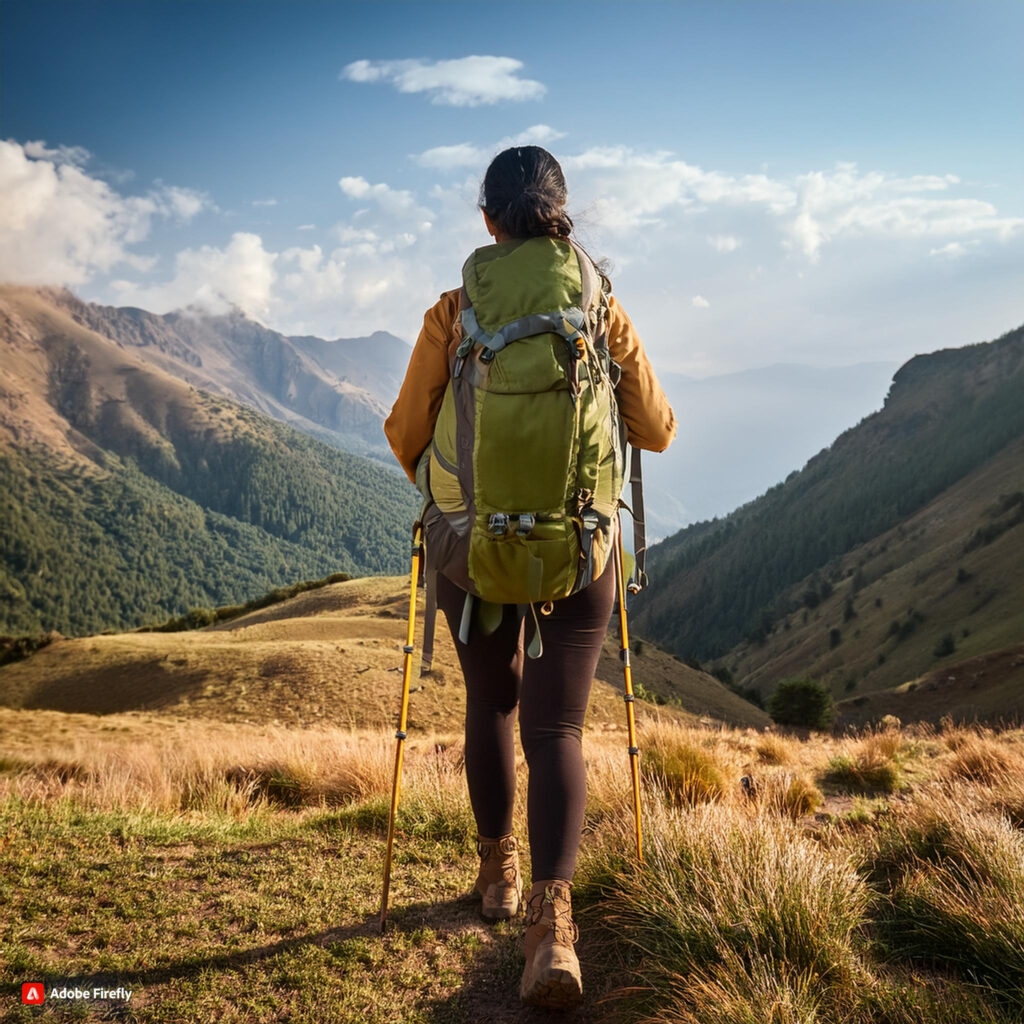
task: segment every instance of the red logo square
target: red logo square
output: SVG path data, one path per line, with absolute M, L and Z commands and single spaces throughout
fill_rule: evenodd
M 22 1000 L 23 1004 L 33 1004 L 38 1005 L 43 1003 L 45 996 L 44 987 L 42 983 L 37 982 L 35 983 L 23 983 L 22 988 Z

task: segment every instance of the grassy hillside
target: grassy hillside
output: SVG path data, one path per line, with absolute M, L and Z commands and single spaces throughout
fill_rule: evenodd
M 236 722 L 372 727 L 388 725 L 396 715 L 408 603 L 408 577 L 377 577 L 330 584 L 209 628 L 185 632 L 138 632 L 58 640 L 21 662 L 0 668 L 0 705 L 105 714 L 129 709 Z M 705 674 L 692 669 L 648 644 L 634 658 L 633 679 L 652 699 L 637 703 L 642 719 L 659 715 L 696 721 L 700 718 L 762 728 L 768 716 Z M 412 729 L 459 730 L 465 714 L 465 694 L 454 648 L 443 620 L 438 624 L 435 662 L 431 674 L 414 678 L 410 712 Z M 626 720 L 622 699 L 622 670 L 613 638 L 607 638 L 587 719 L 593 729 L 617 728 Z M 418 627 L 422 630 L 422 599 Z
M 839 437 L 835 443 L 770 491 L 723 520 L 695 525 L 650 550 L 651 587 L 637 604 L 637 629 L 682 654 L 702 658 L 720 656 L 746 637 L 771 630 L 789 610 L 786 592 L 811 573 L 830 573 L 830 565 L 860 545 L 887 532 L 1024 435 L 1024 327 L 991 342 L 914 358 L 897 373 L 884 408 Z M 998 500 L 998 489 L 987 496 L 989 503 Z
M 417 493 L 400 474 L 331 447 L 243 406 L 198 391 L 81 324 L 36 292 L 5 288 L 0 305 L 0 351 L 6 359 L 0 410 L 0 473 L 3 479 L 3 538 L 0 553 L 0 633 L 56 629 L 69 634 L 135 625 L 181 613 L 192 606 L 243 602 L 277 584 L 334 572 L 396 572 L 405 569 L 408 530 L 419 506 Z
M 132 714 L 103 717 L 0 709 L 0 816 L 7 869 L 0 877 L 0 936 L 8 972 L 1 984 L 7 1020 L 130 1019 L 145 1024 L 204 1024 L 211 1020 L 308 1024 L 359 1020 L 371 1024 L 524 1024 L 546 1018 L 518 1003 L 522 917 L 493 925 L 482 922 L 471 888 L 477 866 L 458 739 L 449 733 L 415 734 L 408 740 L 387 933 L 377 927 L 394 738 L 387 732 L 270 728 Z M 631 803 L 621 733 L 586 733 L 589 785 L 585 830 L 573 895 L 585 1002 L 560 1020 L 606 1024 L 1018 1024 L 1024 1011 L 1024 767 L 1021 732 L 891 730 L 858 738 L 798 740 L 665 724 L 643 731 L 645 864 L 633 862 Z M 18 1001 L 22 980 L 61 985 L 126 987 L 132 998 L 23 1008 Z M 862 792 L 837 779 L 837 764 L 871 765 L 886 787 Z M 514 818 L 517 834 L 526 836 L 523 799 Z
M 1018 440 L 894 528 L 831 563 L 826 572 L 808 576 L 781 594 L 777 606 L 785 611 L 766 629 L 757 631 L 722 659 L 737 681 L 766 695 L 780 679 L 807 674 L 828 684 L 837 698 L 850 697 L 844 711 L 854 720 L 891 713 L 936 721 L 944 714 L 985 719 L 1024 713 L 1024 664 L 1010 656 L 977 677 L 964 679 L 962 688 L 937 684 L 951 674 L 960 679 L 955 664 L 1016 647 L 1024 636 L 1024 440 Z M 899 687 L 909 699 L 888 702 L 877 699 L 874 692 Z

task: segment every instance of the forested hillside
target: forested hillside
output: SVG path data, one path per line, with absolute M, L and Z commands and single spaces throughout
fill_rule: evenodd
M 828 686 L 841 705 L 843 721 L 873 719 L 892 712 L 904 721 L 925 719 L 937 722 L 946 713 L 963 720 L 1009 718 L 1024 712 L 1024 542 L 1024 439 L 1020 437 L 905 520 L 789 587 L 776 601 L 777 616 L 767 618 L 719 662 L 744 689 L 767 697 L 781 680 L 806 675 Z
M 399 572 L 406 569 L 408 529 L 418 507 L 416 492 L 400 474 L 331 447 L 236 403 L 204 393 L 163 372 L 111 340 L 83 326 L 35 292 L 9 290 L 0 306 L 0 348 L 4 369 L 0 387 L 0 480 L 4 532 L 0 550 L 0 634 L 56 629 L 67 634 L 126 627 L 181 613 L 192 606 L 241 602 L 279 584 L 338 571 L 357 573 Z
M 916 357 L 898 371 L 883 409 L 849 430 L 782 483 L 724 519 L 689 527 L 650 550 L 651 587 L 637 603 L 636 629 L 683 655 L 704 658 L 716 658 L 745 638 L 771 630 L 778 619 L 792 610 L 785 590 L 816 571 L 825 572 L 832 561 L 902 521 L 1024 434 L 1024 328 L 1019 328 L 994 341 Z

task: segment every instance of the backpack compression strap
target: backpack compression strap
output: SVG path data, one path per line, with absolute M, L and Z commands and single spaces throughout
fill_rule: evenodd
M 466 358 L 474 344 L 479 344 L 484 348 L 480 358 L 485 362 L 490 362 L 496 354 L 512 342 L 535 335 L 549 333 L 559 334 L 574 347 L 574 354 L 583 355 L 577 344 L 577 339 L 582 340 L 587 315 L 578 307 L 570 307 L 564 310 L 527 315 L 505 324 L 492 335 L 484 331 L 478 323 L 475 312 L 471 305 L 461 310 L 460 315 L 462 326 L 463 339 L 456 353 L 458 358 Z

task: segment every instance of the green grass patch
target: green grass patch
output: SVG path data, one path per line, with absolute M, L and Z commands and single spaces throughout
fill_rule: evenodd
M 828 761 L 825 773 L 825 781 L 835 786 L 859 792 L 876 792 L 893 793 L 902 787 L 904 779 L 901 767 L 895 760 L 868 758 L 861 756 L 845 754 L 835 756 Z
M 641 763 L 643 774 L 647 782 L 659 786 L 670 800 L 677 803 L 687 805 L 709 802 L 721 799 L 727 788 L 726 775 L 714 752 L 691 742 L 683 740 L 664 739 L 660 737 L 646 749 Z

